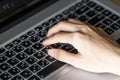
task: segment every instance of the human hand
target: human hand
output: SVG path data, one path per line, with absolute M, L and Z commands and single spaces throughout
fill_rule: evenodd
M 67 20 L 69 21 L 62 21 L 60 22 L 56 25 L 51 28 L 48 32 L 47 37 L 48 37 L 44 42 L 43 40 L 43 45 L 47 46 L 52 44 L 59 43 L 68 43 L 72 45 L 77 49 L 79 53 L 77 54 L 73 54 L 69 52 L 65 51 L 61 49 L 52 49 L 48 50 L 48 54 L 56 59 L 61 61 L 72 65 L 73 66 L 87 71 L 100 73 L 101 72 L 107 72 L 114 73 L 120 75 L 120 54 L 119 45 L 115 42 L 104 32 L 100 29 L 94 28 L 87 25 L 79 21 L 72 19 Z

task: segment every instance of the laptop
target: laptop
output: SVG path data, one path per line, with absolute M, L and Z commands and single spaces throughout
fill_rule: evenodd
M 110 0 L 57 0 L 1 0 L 0 3 L 0 80 L 120 80 L 120 77 L 116 75 L 107 73 L 102 73 L 100 74 L 88 72 L 80 69 L 78 69 L 72 66 L 59 61 L 47 55 L 47 49 L 54 48 L 61 48 L 68 51 L 73 53 L 77 53 L 77 51 L 72 45 L 63 43 L 59 43 L 51 45 L 47 47 L 44 47 L 41 43 L 42 41 L 46 39 L 46 35 L 49 29 L 60 21 L 62 20 L 66 20 L 69 18 L 74 18 L 79 20 L 87 24 L 91 25 L 95 27 L 100 27 L 115 40 L 120 44 L 120 16 L 119 12 L 120 8 Z

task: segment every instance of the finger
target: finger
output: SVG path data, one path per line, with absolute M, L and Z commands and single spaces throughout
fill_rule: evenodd
M 67 43 L 72 44 L 71 40 L 72 42 L 72 36 L 71 38 L 72 33 L 60 32 L 53 35 L 54 36 L 49 37 L 41 43 L 44 45 L 49 45 L 57 43 Z
M 79 66 L 77 65 L 81 63 L 78 62 L 80 58 L 77 56 L 80 56 L 80 54 L 76 54 L 70 53 L 64 50 L 60 49 L 52 49 L 48 50 L 48 55 L 49 55 L 60 61 L 70 64 L 76 67 Z M 74 60 L 74 61 L 73 62 L 73 60 Z
M 72 32 L 79 31 L 81 26 L 82 28 L 83 26 L 84 25 L 79 26 L 81 25 L 70 23 L 72 22 L 66 21 L 62 21 L 60 22 L 51 28 L 48 32 L 47 37 L 48 37 L 58 32 L 63 31 L 68 32 Z

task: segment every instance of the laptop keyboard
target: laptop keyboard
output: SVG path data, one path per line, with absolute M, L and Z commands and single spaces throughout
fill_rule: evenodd
M 76 4 L 71 6 L 69 9 L 65 10 L 61 13 L 52 18 L 40 25 L 29 31 L 25 34 L 22 35 L 16 39 L 4 46 L 0 48 L 0 79 L 3 80 L 41 80 L 48 76 L 49 74 L 53 72 L 65 64 L 63 63 L 58 61 L 51 57 L 47 55 L 47 49 L 54 48 L 60 48 L 68 51 L 74 53 L 78 53 L 76 49 L 72 46 L 70 44 L 66 44 L 60 43 L 54 44 L 47 47 L 45 47 L 40 43 L 47 38 L 46 37 L 48 31 L 51 27 L 57 23 L 62 20 L 66 20 L 69 18 L 74 18 L 96 27 L 101 27 L 104 31 L 110 35 L 116 31 L 120 29 L 120 19 L 118 15 L 114 14 L 108 10 L 99 5 L 91 0 L 83 0 L 80 2 L 76 3 Z M 120 43 L 120 39 L 116 41 L 119 43 Z M 105 17 L 106 16 L 108 17 Z

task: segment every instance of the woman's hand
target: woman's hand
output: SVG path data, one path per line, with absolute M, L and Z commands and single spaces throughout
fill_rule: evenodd
M 120 75 L 120 50 L 119 45 L 115 42 L 104 32 L 100 29 L 94 28 L 87 25 L 79 21 L 72 19 L 67 20 L 69 21 L 62 21 L 60 22 L 49 30 L 47 36 L 48 37 L 43 43 L 45 46 L 57 43 L 67 43 L 71 44 L 77 49 L 79 53 L 77 54 L 73 54 L 68 52 L 61 49 L 52 49 L 48 50 L 48 54 L 56 59 L 72 65 L 75 67 L 86 70 L 87 71 L 100 73 L 101 72 L 107 72 L 114 73 Z

